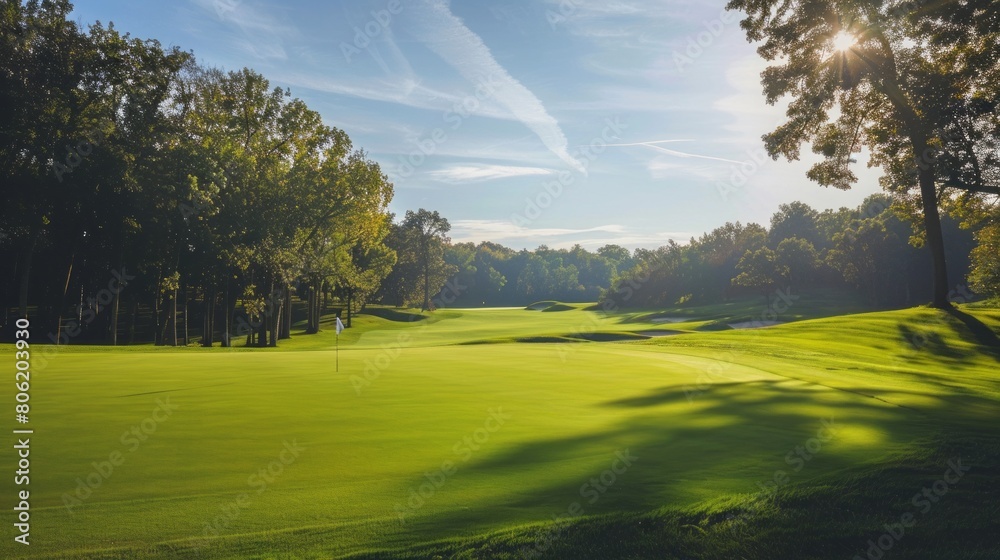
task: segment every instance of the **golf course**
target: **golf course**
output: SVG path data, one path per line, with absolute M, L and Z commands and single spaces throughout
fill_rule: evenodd
M 1000 0 L 663 0 L 505 0 L 182 0 L 175 2 L 0 0 L 0 357 L 9 377 L 0 386 L 5 451 L 0 453 L 1 560 L 1000 560 Z
M 2 558 L 595 558 L 860 558 L 881 537 L 885 558 L 996 558 L 1000 551 L 1000 490 L 995 483 L 1000 467 L 1000 354 L 994 344 L 1000 327 L 999 309 L 973 304 L 952 312 L 923 308 L 835 315 L 821 295 L 801 295 L 775 309 L 780 325 L 732 330 L 725 322 L 753 321 L 766 311 L 759 299 L 680 309 L 608 312 L 595 305 L 546 303 L 525 308 L 412 310 L 372 306 L 338 337 L 326 315 L 319 336 L 294 336 L 275 349 L 68 345 L 35 352 L 31 404 L 31 547 L 4 540 Z M 5 473 L 17 471 L 15 455 L 0 458 Z M 3 495 L 14 496 L 13 476 L 4 476 Z M 14 402 L 13 383 L 7 383 L 1 398 Z

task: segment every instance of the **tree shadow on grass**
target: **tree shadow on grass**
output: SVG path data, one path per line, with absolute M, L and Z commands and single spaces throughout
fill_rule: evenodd
M 793 483 L 802 483 L 823 473 L 856 467 L 941 428 L 936 420 L 912 410 L 872 404 L 867 399 L 827 392 L 817 406 L 815 386 L 782 380 L 767 381 L 713 385 L 689 401 L 681 386 L 665 387 L 644 393 L 586 405 L 597 415 L 601 409 L 614 408 L 628 412 L 617 422 L 598 430 L 564 436 L 535 439 L 470 461 L 439 492 L 459 496 L 473 488 L 481 489 L 497 481 L 507 481 L 470 509 L 420 512 L 414 521 L 428 526 L 481 527 L 546 520 L 566 513 L 573 503 L 579 503 L 586 514 L 648 511 L 668 504 L 686 507 L 705 497 L 761 492 L 756 482 L 771 484 L 777 470 L 787 471 Z M 870 439 L 833 441 L 811 461 L 802 461 L 801 473 L 792 469 L 800 463 L 787 455 L 808 442 L 830 417 Z M 610 478 L 609 469 L 623 466 L 615 461 L 627 450 L 638 459 L 603 492 L 594 493 L 593 479 Z M 419 474 L 397 490 L 401 496 L 423 482 Z M 452 500 L 439 498 L 438 505 Z
M 992 328 L 981 321 L 977 318 L 957 308 L 953 307 L 945 311 L 952 317 L 958 320 L 966 327 L 967 331 L 960 329 L 956 329 L 957 334 L 965 340 L 977 343 L 982 346 L 985 353 L 1000 361 L 1000 338 Z
M 949 345 L 947 341 L 939 333 L 933 332 L 921 332 L 904 323 L 900 323 L 897 327 L 901 337 L 908 344 L 915 350 L 924 349 L 937 356 L 960 362 L 966 362 L 971 360 L 975 356 L 975 352 L 954 347 Z

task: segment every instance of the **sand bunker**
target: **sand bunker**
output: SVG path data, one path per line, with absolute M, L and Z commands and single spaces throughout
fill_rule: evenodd
M 670 336 L 674 335 L 683 334 L 683 331 L 667 330 L 648 330 L 644 331 L 639 331 L 635 334 L 651 337 L 655 337 Z
M 678 323 L 688 321 L 692 319 L 680 317 L 661 317 L 659 318 L 654 318 L 649 322 L 656 323 Z
M 783 324 L 783 322 L 775 321 L 749 321 L 747 322 L 730 323 L 729 326 L 734 329 L 748 329 L 768 327 Z

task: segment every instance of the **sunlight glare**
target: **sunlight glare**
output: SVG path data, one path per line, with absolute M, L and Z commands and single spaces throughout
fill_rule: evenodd
M 835 50 L 843 52 L 855 46 L 857 42 L 857 38 L 846 31 L 839 31 L 833 38 L 833 45 Z

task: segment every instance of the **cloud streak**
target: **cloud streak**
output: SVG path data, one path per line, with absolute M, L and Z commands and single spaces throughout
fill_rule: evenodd
M 591 250 L 612 243 L 629 247 L 648 246 L 661 246 L 672 240 L 684 243 L 693 236 L 688 232 L 663 232 L 643 234 L 632 231 L 621 225 L 611 224 L 579 229 L 563 228 L 531 228 L 515 225 L 508 221 L 467 219 L 452 221 L 452 239 L 456 242 L 468 242 L 493 241 L 518 247 L 544 244 L 552 248 L 569 248 L 577 244 Z
M 238 28 L 242 36 L 237 42 L 243 49 L 260 59 L 287 60 L 288 56 L 285 47 L 285 38 L 296 36 L 299 32 L 292 26 L 278 23 L 272 14 L 267 13 L 248 3 L 240 0 L 194 0 L 204 10 L 214 13 L 221 22 Z
M 553 170 L 544 168 L 516 166 L 483 164 L 457 165 L 429 172 L 428 176 L 432 179 L 450 183 L 479 182 L 513 177 L 547 175 L 555 174 Z
M 586 167 L 569 153 L 567 140 L 557 121 L 547 111 L 542 103 L 530 90 L 509 74 L 505 68 L 499 64 L 481 38 L 471 30 L 451 12 L 446 2 L 439 0 L 424 0 L 425 10 L 420 10 L 420 23 L 415 30 L 415 36 L 430 49 L 456 70 L 468 81 L 477 85 L 486 78 L 495 85 L 494 99 L 510 111 L 515 117 L 536 134 L 545 146 L 555 155 L 574 169 L 585 175 Z
M 657 140 L 655 141 L 640 142 L 632 143 L 608 144 L 608 146 L 623 147 L 640 146 L 649 148 L 675 157 L 684 158 L 695 158 L 729 163 L 738 165 L 745 162 L 712 156 L 689 153 L 661 147 L 658 144 L 684 142 L 688 142 L 693 140 Z

